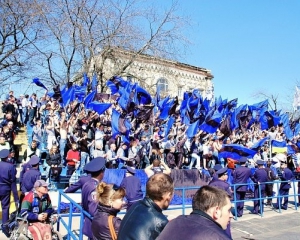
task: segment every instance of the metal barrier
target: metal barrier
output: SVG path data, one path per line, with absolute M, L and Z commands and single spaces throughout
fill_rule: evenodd
M 82 240 L 83 238 L 82 228 L 83 228 L 84 217 L 88 217 L 88 218 L 92 219 L 92 216 L 87 212 L 83 210 L 82 206 L 75 202 L 61 190 L 59 190 L 58 201 L 58 206 L 60 206 L 62 197 L 63 197 L 69 201 L 69 206 L 70 212 L 66 214 L 60 212 L 60 207 L 58 207 L 59 220 L 57 224 L 57 229 L 59 232 L 60 223 L 64 226 L 68 233 L 67 236 L 67 240 L 72 239 L 76 239 Z M 260 205 L 260 209 L 262 209 L 263 202 L 265 199 L 269 199 L 278 198 L 278 202 L 281 203 L 281 199 L 285 197 L 294 197 L 295 205 L 295 209 L 298 209 L 297 201 L 298 193 L 296 193 L 296 188 L 295 183 L 300 181 L 299 180 L 295 180 L 291 181 L 283 181 L 265 182 L 264 184 L 277 184 L 277 196 L 271 197 L 261 197 L 261 184 L 256 184 L 258 187 L 259 198 L 254 198 L 242 200 L 237 200 L 235 193 L 232 202 L 234 205 L 234 211 L 235 215 L 234 219 L 237 220 L 237 203 L 241 202 L 258 201 Z M 182 205 L 178 205 L 178 207 L 172 207 L 164 211 L 182 210 L 182 215 L 185 215 L 185 210 L 193 207 L 190 205 L 186 205 L 185 199 L 186 191 L 189 190 L 198 190 L 199 186 L 195 187 L 188 187 L 176 188 L 173 190 L 182 191 Z M 284 195 L 280 196 L 279 194 L 280 184 L 285 182 L 289 182 L 293 184 L 293 194 L 289 195 Z M 72 231 L 72 217 L 80 217 L 79 234 L 79 239 Z M 242 186 L 249 185 L 247 184 L 234 184 L 231 186 L 235 192 L 238 186 Z M 80 213 L 73 213 L 73 206 L 80 210 Z M 64 221 L 63 217 L 69 217 L 68 221 Z M 281 204 L 279 204 L 279 213 L 281 213 Z M 118 214 L 125 214 L 125 211 L 122 211 Z M 263 217 L 263 209 L 260 216 Z

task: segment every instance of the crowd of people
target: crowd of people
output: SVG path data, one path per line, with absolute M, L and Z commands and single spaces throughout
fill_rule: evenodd
M 0 125 L 0 150 L 6 150 L 0 157 L 6 165 L 4 169 L 22 161 L 22 170 L 19 178 L 24 201 L 35 186 L 35 182 L 41 178 L 38 166 L 41 157 L 46 160 L 48 175 L 58 179 L 63 168 L 67 168 L 66 175 L 71 176 L 78 170 L 90 174 L 81 178 L 64 192 L 73 192 L 82 188 L 82 207 L 94 217 L 93 222 L 86 217 L 83 232 L 91 239 L 117 239 L 156 239 L 165 239 L 164 236 L 174 236 L 174 240 L 195 232 L 201 232 L 200 228 L 188 226 L 191 220 L 201 218 L 199 224 L 208 225 L 219 230 L 214 233 L 217 239 L 226 239 L 231 237 L 229 223 L 232 217 L 229 206 L 234 193 L 237 201 L 237 217 L 242 217 L 245 197 L 249 178 L 254 182 L 254 197 L 268 195 L 267 205 L 272 203 L 273 185 L 269 183 L 276 179 L 290 181 L 294 179 L 293 171 L 297 169 L 299 156 L 298 150 L 290 154 L 272 152 L 270 144 L 272 140 L 282 141 L 286 140 L 282 123 L 262 131 L 256 123 L 246 129 L 235 128 L 229 136 L 218 129 L 212 134 L 199 129 L 191 138 L 187 134 L 188 127 L 179 115 L 174 114 L 175 121 L 171 126 L 167 126 L 167 121 L 158 118 L 158 114 L 154 114 L 148 122 L 131 119 L 131 127 L 128 140 L 122 134 L 112 135 L 112 109 L 122 110 L 114 98 L 101 99 L 102 102 L 110 103 L 111 107 L 100 115 L 94 110 L 86 109 L 85 105 L 75 100 L 63 108 L 58 100 L 46 94 L 38 99 L 36 94 L 15 97 L 11 90 L 3 104 L 2 111 L 6 114 Z M 174 169 L 197 169 L 203 174 L 209 173 L 210 187 L 202 187 L 195 195 L 193 201 L 193 213 L 188 217 L 183 217 L 169 223 L 161 213 L 163 209 L 167 208 L 173 196 L 173 181 L 169 176 Z M 267 137 L 266 143 L 252 150 L 256 152 L 253 156 L 243 157 L 236 159 L 222 155 L 224 145 L 235 144 L 251 149 L 255 144 Z M 27 130 L 32 129 L 32 135 L 28 140 L 28 147 L 20 161 L 18 147 L 13 143 L 19 128 L 24 126 Z M 106 168 L 113 169 L 126 169 L 126 175 L 120 187 L 110 183 L 101 182 Z M 3 212 L 3 223 L 8 220 L 7 201 L 7 191 L 15 190 L 15 171 L 10 180 L 13 187 L 4 190 L 0 186 L 0 195 Z M 144 199 L 138 180 L 134 178 L 135 169 L 144 169 L 149 178 L 146 188 L 146 196 Z M 139 230 L 137 222 L 132 230 L 132 221 L 139 221 L 143 212 L 150 214 L 147 218 L 153 220 L 142 224 Z M 127 200 L 127 213 L 122 221 L 116 215 L 123 205 L 124 196 Z M 291 184 L 287 182 L 280 185 L 280 196 L 287 195 Z M 287 210 L 287 196 L 282 205 L 280 197 L 274 207 Z M 259 214 L 263 212 L 258 201 L 254 201 L 253 214 Z M 207 206 L 201 201 L 208 197 L 214 199 Z M 233 189 L 230 184 L 241 184 Z M 5 175 L 1 166 L 0 177 Z M 209 230 L 200 234 L 212 234 Z M 127 234 L 133 234 L 140 237 L 132 237 Z M 295 145 L 291 140 L 288 144 Z M 46 186 L 43 182 L 40 187 Z M 18 202 L 17 195 L 14 201 Z M 149 228 L 148 233 L 144 228 Z

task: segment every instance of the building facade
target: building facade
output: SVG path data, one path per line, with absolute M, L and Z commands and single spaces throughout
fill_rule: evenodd
M 159 58 L 144 54 L 135 55 L 135 53 L 117 49 L 119 50 L 114 50 L 111 58 L 106 58 L 105 62 L 102 63 L 100 58 L 96 59 L 96 64 L 103 64 L 103 70 L 107 78 L 109 78 L 117 73 L 126 79 L 137 83 L 152 94 L 155 94 L 156 90 L 159 90 L 161 96 L 169 96 L 173 97 L 177 96 L 181 100 L 184 92 L 191 91 L 195 89 L 199 90 L 202 96 L 212 100 L 214 96 L 213 76 L 210 70 L 203 68 L 165 59 Z M 123 70 L 124 66 L 128 66 Z

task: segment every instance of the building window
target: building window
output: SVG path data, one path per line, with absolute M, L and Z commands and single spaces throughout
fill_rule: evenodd
M 183 91 L 182 87 L 178 87 L 178 97 L 181 98 L 182 98 L 183 92 Z
M 157 90 L 162 93 L 167 93 L 168 91 L 168 81 L 166 79 L 162 78 L 160 78 L 159 80 L 158 78 L 157 85 Z

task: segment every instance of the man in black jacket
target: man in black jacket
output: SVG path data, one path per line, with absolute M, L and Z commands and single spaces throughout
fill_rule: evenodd
M 157 239 L 158 240 L 172 239 L 173 240 L 191 239 L 222 240 L 231 239 L 224 231 L 233 216 L 231 212 L 231 203 L 227 192 L 218 188 L 210 186 L 203 186 L 198 190 L 194 196 L 192 204 L 193 212 L 189 215 L 182 215 L 169 222 Z
M 150 177 L 146 185 L 146 197 L 142 200 L 134 204 L 129 210 L 126 214 L 121 223 L 118 235 L 118 239 L 123 240 L 143 240 L 141 239 L 153 240 L 157 238 L 168 222 L 168 220 L 161 211 L 167 209 L 173 196 L 174 189 L 174 185 L 173 181 L 171 177 L 163 173 L 159 173 Z

